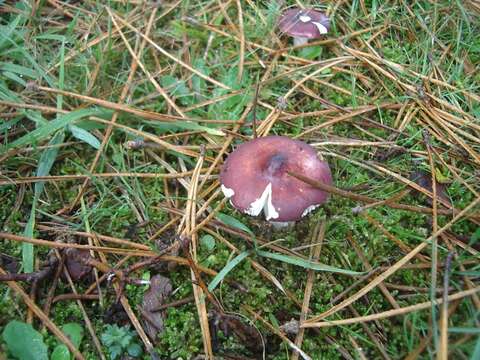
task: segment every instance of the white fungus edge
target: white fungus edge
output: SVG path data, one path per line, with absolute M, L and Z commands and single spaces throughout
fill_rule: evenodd
M 246 213 L 252 216 L 258 216 L 263 210 L 266 220 L 275 219 L 279 217 L 279 215 L 272 203 L 272 185 L 270 182 L 266 187 L 261 196 L 250 204 L 249 208 L 245 210 L 245 214 Z
M 312 22 L 317 28 L 320 34 L 326 34 L 328 33 L 328 29 L 322 24 L 318 22 Z
M 235 193 L 233 189 L 225 187 L 222 183 L 221 188 L 221 190 L 224 195 L 226 198 L 230 198 L 234 196 Z
M 302 218 L 303 217 L 307 215 L 320 206 L 321 205 L 317 204 L 315 205 L 311 205 L 304 210 L 302 214 Z
M 308 22 L 312 20 L 310 16 L 306 15 L 301 15 L 300 14 L 299 19 L 302 23 L 304 23 Z

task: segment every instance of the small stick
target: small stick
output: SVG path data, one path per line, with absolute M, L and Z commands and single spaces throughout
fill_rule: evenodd
M 41 280 L 49 276 L 57 266 L 57 263 L 53 263 L 41 270 L 28 273 L 12 273 L 0 274 L 0 282 L 17 281 L 32 282 L 36 282 Z
M 94 300 L 99 300 L 99 295 L 97 294 L 79 294 L 72 293 L 68 294 L 62 294 L 57 296 L 53 298 L 52 303 L 53 304 L 60 301 L 73 300 L 83 300 L 81 301 L 87 300 L 91 300 L 96 301 Z
M 430 298 L 432 302 L 431 312 L 433 336 L 435 347 L 437 349 L 439 344 L 438 331 L 438 327 L 436 315 L 436 309 L 433 302 L 435 298 L 437 282 L 437 273 L 438 251 L 438 240 L 437 236 L 432 238 L 431 261 L 431 275 Z M 433 222 L 432 233 L 436 233 L 438 231 L 437 204 L 437 183 L 435 173 L 435 164 L 431 149 L 430 137 L 428 132 L 425 130 L 423 135 L 425 146 L 427 150 L 429 163 L 431 170 L 432 194 L 432 218 Z M 437 355 L 437 359 L 441 360 L 440 351 Z
M 156 312 L 161 311 L 168 308 L 173 307 L 177 307 L 182 305 L 187 304 L 193 301 L 194 301 L 194 296 L 191 296 L 175 301 L 165 304 L 163 304 L 149 311 L 154 312 Z
M 357 194 L 325 184 L 319 181 L 292 172 L 288 172 L 288 174 L 312 186 L 320 189 L 329 193 L 353 200 L 368 203 L 376 203 L 380 200 L 366 196 Z M 427 214 L 432 214 L 432 209 L 430 208 L 414 206 L 391 202 L 393 203 L 387 202 L 384 204 L 392 208 Z M 460 213 L 456 210 L 438 209 L 436 214 L 449 215 L 453 215 Z
M 257 76 L 257 82 L 256 86 L 254 99 L 252 113 L 252 123 L 253 137 L 254 139 L 257 138 L 257 124 L 256 113 L 260 84 L 259 78 Z
M 357 317 L 338 320 L 330 320 L 314 322 L 305 322 L 299 326 L 303 328 L 322 328 L 336 326 L 342 326 L 352 324 L 362 323 L 377 320 L 381 320 L 396 316 L 407 314 L 416 311 L 428 309 L 431 307 L 432 301 L 429 301 L 403 307 L 402 308 L 389 310 L 382 312 L 364 316 Z M 452 301 L 469 297 L 476 293 L 480 292 L 480 287 L 475 287 L 475 288 L 468 290 L 458 292 L 446 297 L 447 301 Z M 445 299 L 439 298 L 433 302 L 437 305 L 443 304 Z
M 440 325 L 439 323 L 440 333 L 440 340 L 439 344 L 440 346 L 439 350 L 437 354 L 437 359 L 442 360 L 447 360 L 448 356 L 448 304 L 449 298 L 448 293 L 449 277 L 451 268 L 451 264 L 454 254 L 453 252 L 449 252 L 445 261 L 445 266 L 443 284 L 443 302 L 441 310 Z
M 58 264 L 52 282 L 51 280 L 51 285 L 48 291 L 45 303 L 44 302 L 43 309 L 44 313 L 48 316 L 49 315 L 52 303 L 59 280 L 60 276 L 63 271 L 64 264 L 65 260 L 65 255 L 64 257 L 63 253 L 58 261 Z M 42 330 L 46 327 L 43 323 Z
M 370 203 L 366 205 L 362 206 L 358 206 L 354 208 L 352 208 L 352 213 L 357 214 L 373 207 L 390 203 L 391 202 L 395 202 L 399 200 L 410 193 L 411 189 L 406 189 L 388 199 L 377 201 L 379 202 Z

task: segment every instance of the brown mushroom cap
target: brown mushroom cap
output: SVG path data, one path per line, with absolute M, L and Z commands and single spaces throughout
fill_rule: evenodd
M 293 8 L 285 11 L 282 15 L 279 21 L 279 27 L 281 31 L 291 36 L 311 39 L 318 38 L 322 35 L 328 32 L 330 25 L 330 19 L 323 13 L 313 9 L 307 9 Z
M 283 136 L 269 136 L 252 140 L 242 144 L 230 154 L 225 162 L 220 175 L 220 179 L 225 196 L 230 198 L 232 205 L 242 212 L 255 216 L 264 211 L 266 219 L 278 222 L 296 221 L 327 200 L 328 194 L 305 183 L 289 175 L 288 172 L 296 173 L 327 184 L 332 184 L 332 177 L 328 164 L 318 158 L 315 150 L 306 143 Z

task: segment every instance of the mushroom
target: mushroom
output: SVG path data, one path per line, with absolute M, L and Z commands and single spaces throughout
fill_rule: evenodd
M 256 217 L 263 211 L 266 219 L 279 225 L 285 225 L 300 219 L 325 202 L 328 197 L 327 193 L 309 185 L 288 174 L 289 172 L 302 175 L 327 184 L 332 184 L 332 177 L 328 164 L 320 159 L 314 149 L 306 143 L 283 136 L 269 136 L 255 139 L 242 144 L 228 156 L 221 171 L 220 180 L 223 193 L 237 210 Z
M 307 43 L 309 39 L 315 39 L 320 37 L 328 32 L 330 25 L 330 21 L 328 16 L 321 12 L 313 9 L 308 9 L 292 8 L 285 11 L 282 15 L 279 21 L 279 27 L 281 31 L 293 37 L 295 46 L 303 45 Z

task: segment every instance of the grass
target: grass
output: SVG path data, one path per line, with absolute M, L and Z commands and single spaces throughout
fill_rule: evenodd
M 144 347 L 144 357 L 189 358 L 210 353 L 227 358 L 262 358 L 255 342 L 263 343 L 266 359 L 299 358 L 293 347 L 302 348 L 302 358 L 477 359 L 480 353 L 478 293 L 462 294 L 478 287 L 479 164 L 480 8 L 475 1 L 374 1 L 315 2 L 191 1 L 163 2 L 159 6 L 139 2 L 0 1 L 0 196 L 1 254 L 15 257 L 25 273 L 36 269 L 56 252 L 37 239 L 97 246 L 98 276 L 120 263 L 120 270 L 144 260 L 175 242 L 179 235 L 191 239 L 190 252 L 169 253 L 178 264 L 164 260 L 130 275 L 138 279 L 161 273 L 170 279 L 174 291 L 168 302 L 194 297 L 185 304 L 165 309 L 164 330 L 153 340 L 144 334 L 145 321 L 140 310 L 146 286 L 126 284 L 121 301 L 122 324 L 131 323 Z M 276 233 L 263 220 L 238 213 L 220 196 L 217 175 L 226 154 L 253 136 L 253 110 L 257 82 L 260 86 L 255 110 L 258 136 L 280 134 L 310 143 L 329 162 L 336 187 L 348 191 L 341 196 L 332 195 L 330 201 L 291 228 Z M 75 292 L 83 295 L 92 283 L 85 281 L 75 283 L 75 290 L 61 278 L 49 296 L 50 282 L 41 283 L 33 296 L 30 282 L 0 283 L 0 331 L 12 320 L 31 322 L 51 349 L 58 343 L 59 329 L 68 322 L 79 322 L 86 332 L 79 349 L 85 359 L 103 358 L 110 351 L 99 341 L 116 299 L 118 283 L 100 283 L 101 301 L 57 301 L 46 314 L 51 323 L 32 315 L 33 303 L 42 308 L 50 297 Z M 300 4 L 328 11 L 332 29 L 327 37 L 299 49 L 274 26 L 283 8 Z M 409 180 L 416 170 L 447 184 L 447 204 L 432 201 L 438 194 Z M 284 323 L 302 319 L 303 336 L 285 333 Z M 326 272 L 319 263 L 361 274 L 352 275 Z M 432 299 L 463 296 L 438 307 L 427 303 Z M 368 206 L 354 196 L 364 195 L 382 202 Z M 145 146 L 137 150 L 126 147 L 128 141 L 145 141 Z M 135 242 L 120 245 L 95 234 Z M 18 285 L 33 302 L 18 301 Z M 354 324 L 327 324 L 332 321 L 355 318 Z M 391 203 L 407 204 L 410 210 L 396 209 Z M 368 322 L 366 316 L 378 314 L 379 319 Z M 447 208 L 456 208 L 456 214 L 444 214 Z M 1 258 L 0 267 L 5 271 L 7 262 Z M 352 209 L 367 206 L 358 215 Z M 198 275 L 198 266 L 209 269 Z

